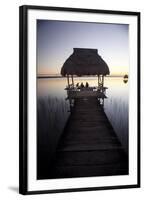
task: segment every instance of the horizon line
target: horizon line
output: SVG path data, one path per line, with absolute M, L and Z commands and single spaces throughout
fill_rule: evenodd
M 38 73 L 37 78 L 48 78 L 46 77 L 51 78 L 57 78 L 55 77 L 60 78 L 65 77 L 59 74 L 45 74 L 47 75 L 43 74 L 39 74 Z M 118 74 L 106 75 L 106 77 L 122 77 L 127 74 L 129 73 L 127 73 L 125 74 L 121 75 L 123 74 Z M 98 75 L 85 75 L 79 76 L 73 75 L 76 77 L 94 77 Z

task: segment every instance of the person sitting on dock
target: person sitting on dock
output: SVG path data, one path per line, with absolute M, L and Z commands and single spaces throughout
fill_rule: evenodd
M 85 88 L 84 87 L 83 81 L 80 86 L 81 88 Z
M 77 82 L 76 87 L 79 87 L 79 83 L 78 84 Z
M 85 87 L 88 88 L 89 86 L 88 82 L 87 81 Z

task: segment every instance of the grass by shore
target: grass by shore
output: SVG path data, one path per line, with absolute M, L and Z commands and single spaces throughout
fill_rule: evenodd
M 128 104 L 120 98 L 119 99 L 113 98 L 108 98 L 105 102 L 105 110 L 106 114 L 108 117 L 119 139 L 125 150 L 125 152 L 128 152 L 128 131 L 129 123 L 128 108 Z
M 38 179 L 42 176 L 44 171 L 49 169 L 51 166 L 52 160 L 54 156 L 58 142 L 61 136 L 64 127 L 69 115 L 69 111 L 68 113 L 69 107 L 68 102 L 63 99 L 54 98 L 47 96 L 45 97 L 38 97 L 37 104 L 37 167 L 38 165 L 37 177 Z

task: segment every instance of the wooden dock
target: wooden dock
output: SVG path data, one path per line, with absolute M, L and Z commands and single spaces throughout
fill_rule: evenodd
M 92 97 L 87 98 L 79 98 L 75 100 L 75 105 L 73 109 L 57 148 L 55 157 L 52 168 L 48 178 L 60 178 L 83 177 L 97 176 L 120 175 L 124 175 L 128 174 L 128 158 L 123 149 L 117 137 L 115 132 L 106 115 L 102 107 L 97 99 Z

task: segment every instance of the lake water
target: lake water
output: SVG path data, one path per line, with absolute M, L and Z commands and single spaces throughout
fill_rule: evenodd
M 69 102 L 66 100 L 67 96 L 66 90 L 64 90 L 67 84 L 67 78 L 37 78 L 37 95 L 38 99 L 37 104 L 38 135 L 39 139 L 39 145 L 43 145 L 47 146 L 46 140 L 52 141 L 51 144 L 52 144 L 58 140 L 70 113 Z M 105 79 L 104 86 L 108 88 L 106 92 L 107 99 L 105 99 L 104 104 L 104 110 L 116 133 L 124 148 L 127 153 L 128 151 L 128 96 L 129 98 L 128 91 L 128 83 L 124 83 L 123 78 L 121 77 L 106 77 Z M 79 82 L 79 83 L 83 82 L 84 84 L 88 82 L 90 86 L 97 86 L 97 79 L 94 77 L 86 78 L 88 77 L 82 77 L 80 78 L 74 78 L 75 83 Z M 52 146 L 49 148 L 54 150 Z

